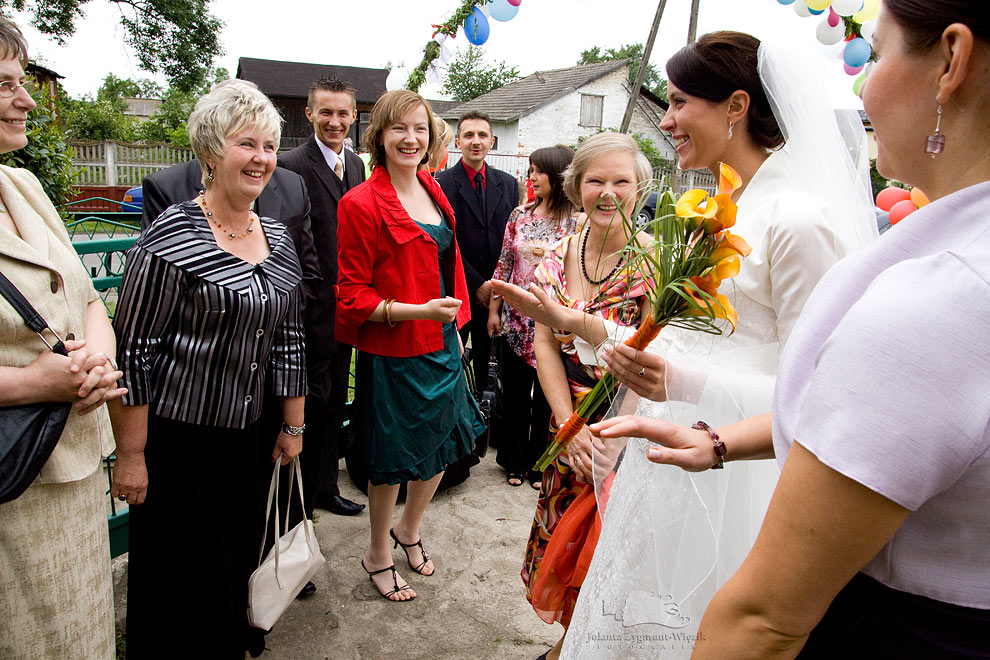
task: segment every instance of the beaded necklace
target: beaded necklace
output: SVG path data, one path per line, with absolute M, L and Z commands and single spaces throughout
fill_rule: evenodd
M 580 256 L 580 263 L 582 270 L 582 274 L 589 283 L 595 286 L 599 286 L 610 280 L 618 271 L 625 261 L 624 255 L 620 257 L 616 265 L 605 277 L 600 280 L 594 280 L 590 277 L 586 268 L 585 256 L 587 240 L 590 235 L 590 227 L 585 233 L 581 243 Z
M 230 239 L 244 238 L 249 234 L 253 232 L 255 219 L 255 214 L 249 211 L 249 223 L 246 229 L 245 233 L 239 234 L 226 230 L 218 220 L 212 220 L 214 214 L 209 210 L 204 191 L 200 191 L 200 199 L 204 212 L 208 219 L 211 219 L 220 231 L 226 232 Z

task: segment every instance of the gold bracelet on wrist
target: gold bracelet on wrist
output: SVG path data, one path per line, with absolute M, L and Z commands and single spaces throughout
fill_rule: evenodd
M 391 315 L 391 310 L 392 304 L 396 301 L 393 299 L 386 299 L 384 307 L 384 316 L 386 324 L 390 327 L 395 327 L 396 323 L 392 320 Z

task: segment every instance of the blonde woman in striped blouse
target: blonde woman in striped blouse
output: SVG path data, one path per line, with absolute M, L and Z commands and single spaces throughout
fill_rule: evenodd
M 149 227 L 128 254 L 115 327 L 119 337 L 118 361 L 129 393 L 112 413 L 119 448 L 114 493 L 131 502 L 127 637 L 129 657 L 141 658 L 176 652 L 186 637 L 174 629 L 174 613 L 183 612 L 184 629 L 202 627 L 203 658 L 243 658 L 246 650 L 256 656 L 264 649 L 261 631 L 248 627 L 246 614 L 247 580 L 255 564 L 263 526 L 264 502 L 272 461 L 286 463 L 301 450 L 306 381 L 302 322 L 301 270 L 291 238 L 278 219 L 260 218 L 250 209 L 274 170 L 282 120 L 268 99 L 250 83 L 232 80 L 220 84 L 198 102 L 188 122 L 192 147 L 203 168 L 204 191 L 198 198 L 171 206 Z M 277 434 L 260 420 L 264 398 L 273 395 L 281 401 L 283 429 Z M 211 560 L 183 561 L 191 543 L 206 549 Z

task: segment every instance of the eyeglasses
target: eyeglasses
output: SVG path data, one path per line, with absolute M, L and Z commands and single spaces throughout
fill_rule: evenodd
M 31 96 L 38 88 L 37 83 L 32 80 L 26 80 L 20 83 L 14 81 L 8 80 L 6 81 L 0 82 L 0 97 L 5 98 L 9 98 L 14 96 L 19 88 L 23 88 Z

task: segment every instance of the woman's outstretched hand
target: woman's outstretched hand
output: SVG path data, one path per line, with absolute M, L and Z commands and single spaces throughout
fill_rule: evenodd
M 640 396 L 654 401 L 661 402 L 667 400 L 666 383 L 666 361 L 658 354 L 645 350 L 638 350 L 622 343 L 612 345 L 605 345 L 603 352 L 603 359 L 611 372 L 622 383 L 626 385 Z
M 461 305 L 461 300 L 449 296 L 443 298 L 433 299 L 422 305 L 424 314 L 424 318 L 445 323 L 453 322 Z
M 667 421 L 627 415 L 613 418 L 590 426 L 592 434 L 605 439 L 620 437 L 642 437 L 660 446 L 650 447 L 647 453 L 648 460 L 655 463 L 674 465 L 690 472 L 700 472 L 710 469 L 716 461 L 712 440 L 706 432 L 678 425 Z
M 551 301 L 548 295 L 539 285 L 532 283 L 528 290 L 507 282 L 491 279 L 493 291 L 507 301 L 514 309 L 541 324 L 550 327 L 562 328 L 563 324 L 561 314 L 566 308 Z

